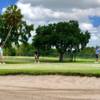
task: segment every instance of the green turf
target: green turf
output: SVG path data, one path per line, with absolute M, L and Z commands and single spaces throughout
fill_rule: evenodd
M 3 57 L 5 58 L 5 62 L 8 64 L 23 64 L 30 63 L 28 64 L 33 63 L 34 63 L 34 57 L 23 57 L 17 56 L 19 57 Z M 59 63 L 59 61 L 57 57 L 40 57 L 40 62 L 41 62 L 48 63 L 46 62 L 51 63 Z M 95 59 L 85 59 L 77 58 L 76 61 L 76 63 L 90 63 L 95 61 Z M 65 58 L 63 63 L 67 63 L 66 62 L 68 63 L 68 60 Z
M 59 59 L 55 58 L 44 58 L 46 57 L 42 58 L 41 57 L 41 62 L 38 64 L 34 63 L 34 58 L 30 57 L 5 57 L 5 62 L 8 64 L 0 64 L 0 75 L 17 75 L 21 74 L 30 75 L 71 75 L 88 76 L 93 76 L 100 77 L 100 64 L 96 64 L 94 63 L 94 59 L 78 59 L 77 62 L 72 62 L 74 63 L 69 62 L 59 63 L 56 61 Z M 46 59 L 47 59 L 47 63 L 46 60 Z

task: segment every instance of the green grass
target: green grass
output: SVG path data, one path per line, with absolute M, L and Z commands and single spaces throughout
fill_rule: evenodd
M 30 64 L 30 63 L 34 63 L 34 57 L 20 57 L 20 56 L 17 56 L 17 57 L 5 57 L 5 61 L 7 64 Z M 59 61 L 57 57 L 40 57 L 40 62 L 44 62 L 44 63 L 59 63 Z M 77 58 L 76 60 L 78 61 L 76 63 L 90 63 L 95 61 L 95 59 L 81 59 L 81 58 Z M 68 63 L 67 59 L 65 58 L 63 63 L 66 63 L 67 62 Z M 75 62 L 74 63 L 75 63 Z
M 69 63 L 71 62 L 58 63 L 57 61 L 59 60 L 56 58 L 51 58 L 45 57 L 43 58 L 42 56 L 41 61 L 42 62 L 38 64 L 34 63 L 34 58 L 30 57 L 5 57 L 5 62 L 8 64 L 0 64 L 0 75 L 20 75 L 18 74 L 27 75 L 73 75 L 78 76 L 76 75 L 81 76 L 93 76 L 100 77 L 100 64 L 96 64 L 94 63 L 94 59 L 77 59 L 77 62 Z

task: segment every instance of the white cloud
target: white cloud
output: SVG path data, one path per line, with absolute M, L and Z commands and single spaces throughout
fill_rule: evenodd
M 97 46 L 100 46 L 100 37 L 96 36 L 98 35 L 92 34 L 90 35 L 92 35 L 89 43 L 88 46 L 95 46 L 93 47 Z
M 21 3 L 29 3 L 29 1 L 32 5 L 33 6 L 41 5 L 47 8 L 51 9 L 62 10 L 66 10 L 67 7 L 67 9 L 78 8 L 84 9 L 91 8 L 96 8 L 100 6 L 100 0 L 76 0 L 78 1 L 74 0 L 20 0 Z
M 1 13 L 4 13 L 6 10 L 6 8 L 3 8 Z
M 24 14 L 24 19 L 30 24 L 35 24 L 35 26 L 46 24 L 52 22 L 63 21 L 72 19 L 77 20 L 78 20 L 80 24 L 80 28 L 83 30 L 88 30 L 92 33 L 91 35 L 91 39 L 89 45 L 96 45 L 96 43 L 98 43 L 100 44 L 99 38 L 97 37 L 100 37 L 99 35 L 100 27 L 94 27 L 90 21 L 89 18 L 89 16 L 100 16 L 100 0 L 77 0 L 77 2 L 74 1 L 76 0 L 58 0 L 60 1 L 54 0 L 20 0 L 17 2 L 17 6 L 21 9 L 23 16 Z
M 79 9 L 73 8 L 69 11 L 65 12 L 67 11 L 62 11 L 54 10 L 47 8 L 46 8 L 42 6 L 37 5 L 39 6 L 32 6 L 31 3 L 23 4 L 25 3 L 18 2 L 17 4 L 20 9 L 21 9 L 22 13 L 24 16 L 26 20 L 30 20 L 30 22 L 34 20 L 35 21 L 42 21 L 40 20 L 44 21 L 42 20 L 46 21 L 59 20 L 65 20 L 74 19 L 79 21 L 80 22 L 89 22 L 89 16 L 100 16 L 100 8 L 94 8 L 96 9 L 91 8 L 87 9 Z
M 93 25 L 89 23 L 82 23 L 81 25 L 80 23 L 80 28 L 84 30 L 89 30 L 93 29 Z

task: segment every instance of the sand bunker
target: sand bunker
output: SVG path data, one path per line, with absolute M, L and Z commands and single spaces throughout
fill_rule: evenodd
M 100 78 L 90 77 L 82 77 L 64 76 L 0 76 L 0 100 L 100 100 Z

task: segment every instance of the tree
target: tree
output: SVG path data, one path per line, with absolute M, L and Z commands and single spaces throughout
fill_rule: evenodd
M 62 62 L 64 57 L 64 55 L 67 51 L 71 56 L 73 61 L 74 55 L 75 54 L 81 50 L 81 49 L 85 48 L 86 45 L 89 41 L 90 37 L 90 33 L 88 31 L 84 32 L 82 32 L 77 21 L 72 20 L 68 22 L 61 22 L 54 24 L 50 24 L 46 26 L 39 26 L 36 31 L 37 34 L 35 36 L 33 40 L 33 43 L 35 47 L 39 49 L 44 48 L 51 48 L 52 46 L 56 47 L 57 50 L 59 54 L 59 61 Z
M 78 57 L 79 57 L 83 58 L 81 57 L 86 58 L 95 58 L 95 47 L 88 47 L 84 48 L 83 50 L 80 50 L 82 51 L 78 53 Z
M 33 56 L 35 51 L 34 47 L 30 44 L 21 44 L 20 46 L 16 48 L 16 56 Z
M 48 40 L 50 40 L 50 37 L 49 36 L 52 30 L 49 29 L 52 27 L 48 26 L 50 27 L 46 26 L 39 26 L 36 30 L 37 35 L 35 37 L 34 35 L 33 42 L 34 47 L 38 50 L 37 51 L 42 53 L 42 51 L 45 51 L 47 55 L 48 53 L 48 52 L 51 48 L 51 44 L 49 43 L 52 43 Z M 48 43 L 48 41 L 49 41 L 49 42 Z
M 29 38 L 31 35 L 31 31 L 33 31 L 33 25 L 26 25 L 28 24 L 24 21 L 23 20 L 23 15 L 21 14 L 21 10 L 17 8 L 17 6 L 15 5 L 11 5 L 13 6 L 8 7 L 6 11 L 1 15 L 0 16 L 0 35 L 1 41 L 5 47 L 8 47 L 13 45 L 11 44 L 19 45 L 19 42 L 26 43 L 27 43 Z

